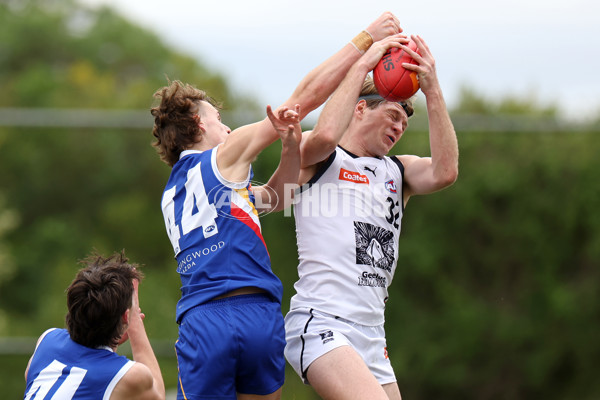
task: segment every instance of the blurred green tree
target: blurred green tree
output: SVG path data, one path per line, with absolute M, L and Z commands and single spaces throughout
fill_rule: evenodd
M 146 326 L 150 337 L 159 340 L 158 351 L 168 387 L 175 387 L 177 370 L 172 347 L 178 334 L 173 312 L 179 296 L 179 280 L 160 210 L 160 197 L 170 169 L 161 162 L 151 146 L 152 117 L 149 112 L 153 93 L 171 78 L 195 84 L 226 104 L 225 118 L 236 115 L 236 104 L 244 104 L 243 111 L 252 118 L 259 118 L 255 101 L 242 95 L 233 95 L 223 76 L 206 68 L 191 57 L 176 52 L 152 33 L 129 22 L 107 7 L 90 9 L 72 0 L 25 0 L 0 2 L 0 86 L 4 90 L 0 105 L 8 116 L 11 110 L 33 110 L 21 123 L 0 125 L 0 349 L 3 353 L 0 371 L 0 385 L 4 397 L 13 398 L 22 395 L 23 388 L 22 374 L 27 360 L 11 342 L 4 345 L 1 337 L 36 337 L 50 326 L 63 326 L 66 309 L 64 292 L 78 268 L 77 261 L 94 249 L 105 254 L 125 248 L 128 256 L 143 266 L 146 276 L 141 288 L 140 301 L 147 313 Z M 97 110 L 143 110 L 147 110 L 147 123 L 139 128 L 68 127 L 70 121 L 58 121 L 63 110 L 73 111 L 85 120 Z M 43 110 L 50 110 L 49 127 L 27 127 Z
M 399 251 L 400 257 L 388 305 L 389 352 L 404 395 L 409 398 L 450 398 L 503 399 L 547 398 L 592 399 L 600 396 L 600 386 L 594 378 L 600 367 L 600 347 L 594 337 L 598 329 L 599 299 L 595 289 L 600 281 L 600 214 L 596 211 L 600 205 L 597 184 L 600 178 L 600 136 L 593 126 L 572 124 L 571 130 L 528 130 L 507 132 L 457 129 L 460 149 L 460 176 L 455 185 L 439 194 L 411 199 L 407 205 Z M 488 102 L 468 91 L 452 114 L 459 117 L 466 112 L 498 116 L 504 104 L 518 104 L 509 98 Z M 427 135 L 410 129 L 392 153 L 428 155 Z M 540 122 L 557 119 L 559 112 L 532 103 L 514 110 Z
M 150 304 L 170 318 L 178 294 L 177 276 L 171 272 L 172 264 L 158 203 L 169 169 L 161 163 L 150 145 L 152 121 L 149 111 L 147 128 L 135 130 L 92 128 L 3 128 L 0 133 L 3 156 L 0 160 L 0 169 L 12 172 L 2 174 L 2 185 L 6 190 L 7 206 L 17 208 L 20 218 L 19 225 L 5 239 L 17 266 L 12 274 L 0 281 L 0 308 L 10 313 L 12 322 L 2 334 L 23 335 L 42 328 L 64 312 L 63 298 L 55 295 L 65 288 L 76 266 L 75 261 L 94 248 L 105 252 L 126 248 L 131 258 L 165 275 L 164 279 L 148 279 L 147 285 L 165 293 L 165 297 Z M 252 100 L 232 96 L 223 76 L 208 70 L 190 57 L 177 53 L 161 42 L 156 35 L 130 23 L 108 8 L 89 9 L 71 0 L 31 1 L 0 3 L 0 85 L 4 92 L 0 107 L 77 108 L 84 115 L 88 109 L 149 109 L 154 91 L 167 83 L 166 77 L 191 82 L 227 104 L 242 101 L 254 113 Z M 161 335 L 173 336 L 177 326 L 160 323 L 159 317 L 154 328 Z M 40 303 L 40 298 L 57 299 Z M 164 290 L 158 286 L 171 282 Z

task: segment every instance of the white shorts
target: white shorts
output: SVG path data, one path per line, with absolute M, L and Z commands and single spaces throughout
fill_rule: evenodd
M 362 358 L 379 383 L 386 384 L 396 382 L 396 378 L 387 353 L 384 325 L 374 326 L 367 326 L 358 324 L 351 321 L 312 309 L 293 309 L 286 315 L 285 320 L 286 339 L 285 356 L 287 360 L 304 382 L 308 384 L 306 373 L 311 363 L 321 356 L 338 347 L 348 345 L 352 347 Z

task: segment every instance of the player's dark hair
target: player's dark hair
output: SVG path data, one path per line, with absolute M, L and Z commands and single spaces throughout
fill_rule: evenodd
M 68 331 L 72 340 L 82 345 L 93 348 L 104 346 L 115 347 L 124 332 L 122 316 L 132 305 L 132 297 L 134 290 L 133 279 L 142 280 L 142 275 L 135 264 L 129 263 L 123 251 L 106 258 L 94 253 L 80 262 L 86 266 L 79 271 L 67 290 L 67 300 L 68 312 L 66 316 L 66 323 Z
M 201 101 L 206 101 L 219 110 L 220 105 L 210 97 L 205 92 L 194 87 L 176 80 L 171 82 L 166 86 L 160 89 L 154 94 L 155 98 L 160 99 L 160 105 L 151 108 L 151 113 L 154 118 L 153 136 L 157 139 L 152 144 L 156 149 L 162 161 L 172 167 L 179 159 L 180 153 L 200 141 L 197 112 Z
M 368 75 L 363 84 L 360 94 L 360 96 L 379 95 L 377 90 L 374 84 L 372 77 Z M 365 99 L 367 107 L 371 109 L 375 109 L 381 104 L 385 102 L 386 100 L 378 96 L 379 97 L 369 98 Z M 400 103 L 406 112 L 408 117 L 412 116 L 414 114 L 413 101 L 413 97 L 412 97 Z

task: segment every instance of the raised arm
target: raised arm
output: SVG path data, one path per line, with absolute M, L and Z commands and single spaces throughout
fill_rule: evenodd
M 391 12 L 385 12 L 368 26 L 365 30 L 340 50 L 306 75 L 291 95 L 280 107 L 294 108 L 296 104 L 300 105 L 300 120 L 324 103 L 337 87 L 351 67 L 370 46 L 373 41 L 378 41 L 390 35 L 401 32 L 399 21 Z M 261 151 L 279 138 L 279 134 L 273 127 L 270 120 L 266 118 L 259 122 L 241 127 L 233 131 L 219 149 L 217 155 L 217 160 L 221 174 L 229 180 L 238 181 L 243 180 L 247 175 L 248 167 Z
M 377 64 L 386 51 L 392 47 L 399 47 L 408 41 L 404 34 L 396 34 L 374 43 L 368 51 L 354 64 L 332 96 L 327 102 L 313 131 L 304 133 L 301 146 L 302 168 L 313 166 L 327 158 L 334 150 L 351 121 L 355 106 L 363 84 L 367 75 Z
M 111 400 L 125 399 L 164 400 L 166 395 L 164 383 L 159 365 L 149 341 L 143 323 L 143 315 L 140 310 L 138 296 L 138 288 L 139 282 L 134 279 L 134 287 L 133 304 L 129 314 L 129 325 L 126 333 L 130 342 L 133 358 L 136 362 L 117 384 L 111 396 Z
M 401 47 L 406 51 L 417 61 L 418 65 L 410 64 L 403 64 L 404 67 L 417 72 L 421 90 L 425 96 L 428 115 L 431 157 L 403 156 L 396 156 L 404 163 L 405 171 L 405 201 L 412 195 L 425 194 L 435 192 L 451 185 L 456 181 L 458 174 L 458 146 L 456 134 L 446 106 L 436 72 L 435 61 L 429 48 L 423 39 L 419 36 L 412 36 L 413 41 L 418 45 L 418 54 L 405 46 Z
M 362 32 L 335 54 L 310 72 L 300 83 L 290 98 L 283 104 L 291 108 L 296 104 L 301 105 L 301 120 L 309 113 L 322 105 L 336 89 L 354 63 L 368 50 L 373 43 L 395 34 L 402 32 L 398 19 L 390 12 L 385 12 L 374 21 Z
M 267 110 L 267 114 L 270 121 L 273 126 L 280 135 L 282 144 L 281 159 L 278 167 L 269 180 L 266 185 L 252 188 L 256 199 L 255 203 L 258 210 L 263 211 L 280 211 L 290 205 L 299 175 L 300 167 L 300 153 L 299 146 L 302 135 L 299 116 L 301 111 L 299 105 L 296 105 L 295 110 L 289 110 L 285 107 L 279 109 L 277 117 L 268 105 Z

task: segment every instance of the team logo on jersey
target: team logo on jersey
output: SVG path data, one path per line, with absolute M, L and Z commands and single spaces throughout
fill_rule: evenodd
M 363 166 L 365 167 L 363 168 L 365 171 L 369 171 L 370 172 L 376 177 L 376 171 L 377 167 L 374 167 L 373 169 L 367 166 Z
M 356 248 L 356 263 L 360 265 L 369 265 L 375 268 L 382 269 L 386 271 L 391 272 L 395 257 L 394 246 L 394 237 L 393 232 L 369 223 L 354 221 Z
M 376 287 L 380 287 L 384 288 L 387 287 L 387 278 L 377 273 L 371 272 L 363 271 L 361 275 L 358 276 L 358 286 Z
M 389 192 L 393 193 L 397 193 L 397 191 L 395 183 L 393 180 L 388 180 L 390 181 L 385 182 L 385 187 Z
M 178 262 L 177 273 L 183 274 L 189 272 L 195 268 L 200 258 L 208 256 L 218 252 L 227 244 L 223 241 L 219 241 L 218 243 L 215 243 L 202 249 L 198 249 L 188 253 L 184 254 L 177 258 Z
M 212 224 L 214 225 L 211 225 L 204 229 L 205 233 L 209 233 L 213 232 L 216 228 L 216 225 Z
M 336 339 L 332 336 L 334 336 L 333 331 L 329 330 L 322 332 L 319 333 L 323 344 L 325 344 Z
M 340 168 L 340 170 L 339 179 L 355 183 L 362 184 L 369 184 L 369 180 L 367 176 L 354 171 L 350 171 L 343 168 Z

